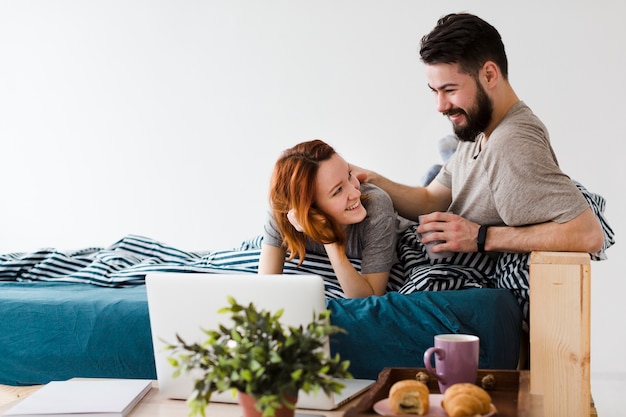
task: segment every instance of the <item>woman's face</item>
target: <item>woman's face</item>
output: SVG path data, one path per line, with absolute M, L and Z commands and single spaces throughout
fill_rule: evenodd
M 316 189 L 315 201 L 316 205 L 320 210 L 340 224 L 345 225 L 359 223 L 365 218 L 367 213 L 360 200 L 361 193 L 359 189 L 360 184 L 357 178 L 351 174 L 351 170 L 349 164 L 341 157 L 335 153 L 331 158 L 320 163 L 316 178 Z

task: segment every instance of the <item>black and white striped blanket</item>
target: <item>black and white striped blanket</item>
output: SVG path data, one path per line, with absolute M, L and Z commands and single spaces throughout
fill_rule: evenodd
M 77 251 L 64 252 L 53 249 L 43 249 L 30 253 L 12 253 L 0 255 L 0 281 L 43 281 L 78 282 L 108 287 L 122 287 L 144 284 L 145 274 L 152 272 L 256 273 L 260 254 L 261 236 L 243 242 L 240 247 L 227 250 L 192 252 L 178 249 L 151 238 L 129 234 L 107 248 L 88 248 Z M 406 294 L 418 291 L 431 291 L 486 287 L 493 288 L 506 288 L 513 291 L 519 302 L 525 318 L 528 314 L 529 288 L 529 255 L 505 253 L 496 258 L 477 253 L 458 253 L 449 259 L 435 260 L 429 259 L 423 246 L 417 238 L 414 228 L 409 228 L 402 236 L 398 244 L 398 262 L 391 271 L 388 290 Z M 344 298 L 343 293 L 327 257 L 308 254 L 302 265 L 298 268 L 296 260 L 285 263 L 285 274 L 313 273 L 324 277 L 327 298 Z M 589 192 L 577 183 L 602 225 L 605 233 L 605 246 L 600 252 L 591 255 L 593 260 L 601 260 L 606 258 L 605 250 L 614 244 L 614 234 L 604 216 L 605 199 L 600 196 Z M 361 260 L 351 259 L 352 264 L 360 271 Z

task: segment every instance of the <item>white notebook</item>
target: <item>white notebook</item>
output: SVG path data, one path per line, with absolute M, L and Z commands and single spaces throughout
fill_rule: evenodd
M 4 413 L 4 417 L 89 417 L 125 417 L 149 391 L 153 381 L 136 379 L 72 379 L 65 381 L 53 381 L 45 385 Z

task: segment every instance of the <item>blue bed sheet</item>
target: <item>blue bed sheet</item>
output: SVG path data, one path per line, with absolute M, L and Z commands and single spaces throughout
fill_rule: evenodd
M 0 282 L 0 384 L 15 385 L 43 384 L 53 380 L 63 380 L 76 377 L 156 378 L 145 285 L 120 288 L 110 288 L 80 283 L 50 282 Z M 405 295 L 397 293 L 361 299 L 329 299 L 332 323 L 344 328 L 348 333 L 331 337 L 331 351 L 352 362 L 350 369 L 355 378 L 375 378 L 385 366 L 422 366 L 423 351 L 432 344 L 434 334 L 453 332 L 478 334 L 481 339 L 480 367 L 484 368 L 515 369 L 518 360 L 522 317 L 515 297 L 507 289 L 471 289 L 458 291 L 422 292 Z
M 480 339 L 479 367 L 483 369 L 516 369 L 519 359 L 521 341 L 522 315 L 514 295 L 506 289 L 467 289 L 460 290 L 429 292 L 420 292 L 409 294 L 389 293 L 384 296 L 359 299 L 328 300 L 332 323 L 349 330 L 347 334 L 340 334 L 331 339 L 331 350 L 351 362 L 350 371 L 360 378 L 376 379 L 383 367 L 424 367 L 423 357 L 425 350 L 433 346 L 435 334 L 460 333 L 477 335 Z
M 144 285 L 125 288 L 107 288 L 79 283 L 52 283 L 2 282 L 0 286 L 0 383 L 11 385 L 43 384 L 53 380 L 63 380 L 76 377 L 156 378 L 146 294 Z

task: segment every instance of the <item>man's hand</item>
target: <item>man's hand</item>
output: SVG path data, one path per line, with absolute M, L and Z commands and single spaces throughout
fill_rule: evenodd
M 421 221 L 417 228 L 417 232 L 421 234 L 428 232 L 433 232 L 423 237 L 422 242 L 425 244 L 430 242 L 440 240 L 445 242 L 434 246 L 434 252 L 448 251 L 469 253 L 477 251 L 477 245 L 476 241 L 480 225 L 467 220 L 460 216 L 452 213 L 440 212 L 434 212 L 421 217 Z
M 350 168 L 353 176 L 355 176 L 361 183 L 365 183 L 370 182 L 370 178 L 373 172 L 357 166 L 352 164 L 350 164 Z

